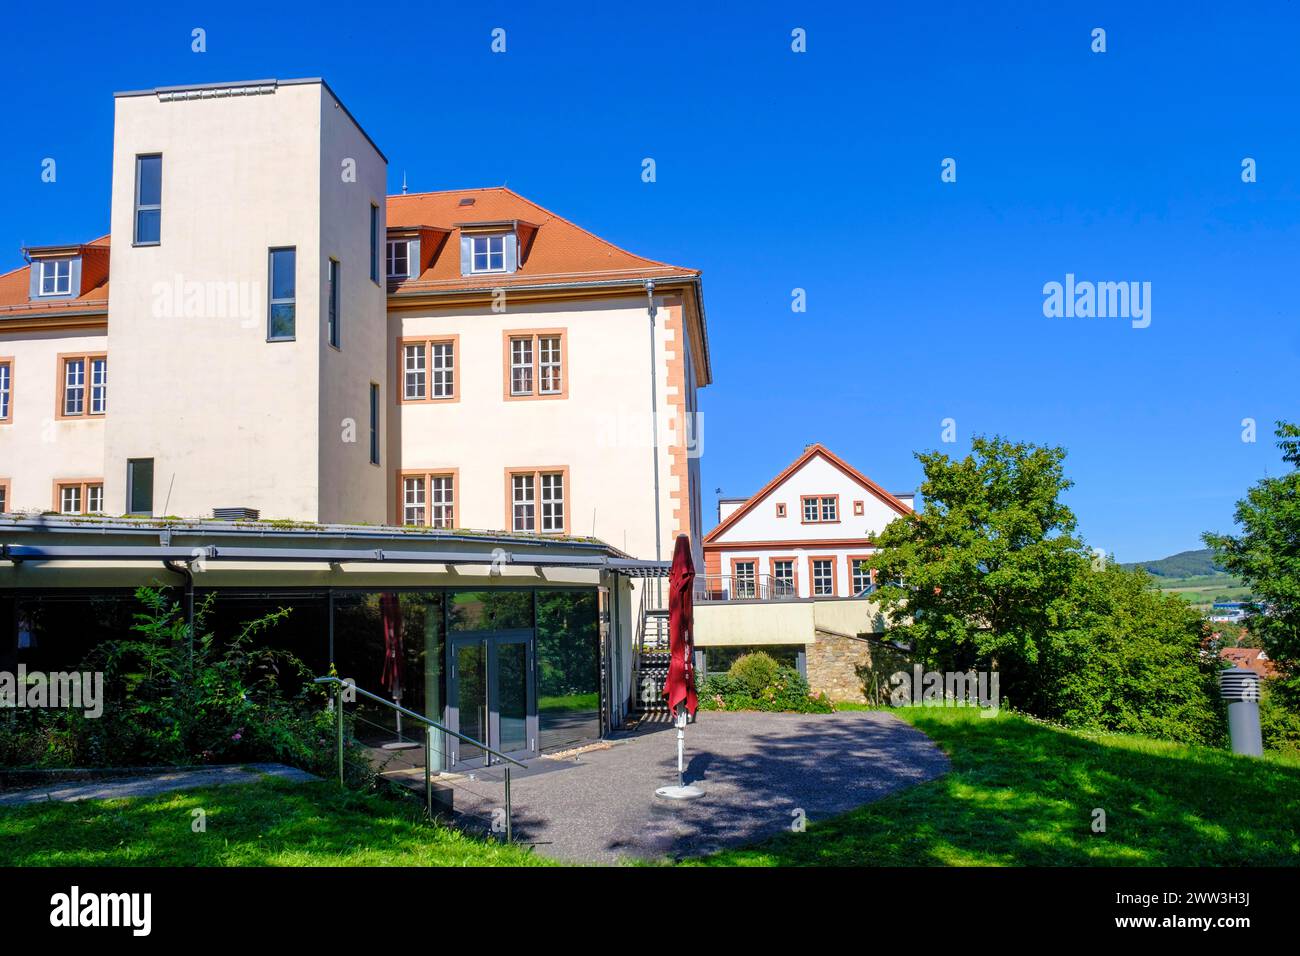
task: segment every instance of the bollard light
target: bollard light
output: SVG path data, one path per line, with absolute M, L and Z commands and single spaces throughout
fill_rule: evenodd
M 1221 672 L 1219 678 L 1221 695 L 1228 704 L 1228 718 L 1232 753 L 1261 757 L 1263 753 L 1262 737 L 1259 713 L 1260 687 L 1260 676 L 1254 672 L 1243 668 L 1231 668 Z

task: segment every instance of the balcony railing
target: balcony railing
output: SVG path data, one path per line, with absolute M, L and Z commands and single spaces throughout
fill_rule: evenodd
M 798 598 L 798 584 L 795 578 L 777 577 L 767 574 L 752 575 L 700 575 L 696 577 L 694 599 L 700 601 L 794 600 Z

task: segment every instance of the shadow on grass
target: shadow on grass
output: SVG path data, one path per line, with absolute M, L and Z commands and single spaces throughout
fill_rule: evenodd
M 795 834 L 787 834 L 754 847 L 721 853 L 702 862 L 716 865 L 1116 865 L 1300 865 L 1300 766 L 1130 737 L 1089 738 L 1039 725 L 1006 713 L 989 720 L 965 710 L 918 710 L 899 713 L 937 742 L 950 756 L 953 771 L 945 776 Z M 1105 832 L 1092 830 L 1097 809 L 1105 813 Z
M 168 793 L 154 798 L 31 805 L 0 810 L 0 866 L 83 866 L 520 865 L 541 862 L 521 849 L 478 840 L 442 826 L 427 824 L 407 804 L 337 791 L 332 783 L 292 784 L 269 780 L 261 782 Z M 196 810 L 202 810 L 205 829 L 195 833 Z

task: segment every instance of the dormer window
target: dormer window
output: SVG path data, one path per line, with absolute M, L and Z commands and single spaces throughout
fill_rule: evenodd
M 411 274 L 410 263 L 410 240 L 390 240 L 387 244 L 387 277 L 391 279 L 409 278 Z
M 39 295 L 44 296 L 68 295 L 71 291 L 71 258 L 39 260 Z
M 505 249 L 506 239 L 505 235 L 471 236 L 471 273 L 505 272 Z

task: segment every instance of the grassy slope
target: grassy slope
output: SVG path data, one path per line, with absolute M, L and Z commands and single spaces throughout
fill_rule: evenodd
M 523 849 L 471 838 L 440 826 L 424 825 L 410 806 L 389 800 L 340 793 L 332 783 L 297 785 L 269 780 L 260 783 L 214 787 L 128 800 L 41 804 L 22 808 L 0 808 L 0 865 L 103 866 L 309 866 L 316 865 L 507 866 L 545 863 Z M 191 832 L 192 809 L 206 810 L 207 833 Z
M 1236 758 L 1223 752 L 1119 736 L 1089 737 L 1045 727 L 1006 713 L 986 720 L 970 710 L 900 710 L 898 714 L 938 741 L 952 761 L 952 773 L 836 819 L 811 825 L 805 833 L 784 835 L 757 847 L 723 852 L 700 862 L 713 865 L 1270 865 L 1300 865 L 1300 763 Z M 1106 810 L 1107 832 L 1094 835 L 1090 827 L 1094 807 Z

